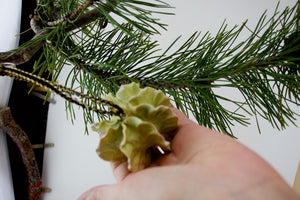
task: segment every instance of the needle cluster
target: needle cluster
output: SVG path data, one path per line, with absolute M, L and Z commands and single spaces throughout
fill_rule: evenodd
M 248 29 L 246 21 L 242 26 L 230 28 L 224 22 L 215 36 L 208 32 L 204 34 L 197 32 L 190 36 L 178 49 L 174 45 L 180 42 L 180 38 L 176 39 L 167 49 L 161 50 L 157 41 L 152 41 L 150 36 L 167 27 L 155 17 L 159 14 L 172 14 L 166 11 L 171 6 L 161 1 L 123 0 L 66 0 L 62 1 L 50 0 L 40 0 L 34 13 L 35 26 L 39 26 L 36 37 L 21 46 L 16 50 L 0 53 L 0 60 L 7 62 L 13 62 L 12 56 L 24 57 L 24 49 L 43 48 L 43 54 L 33 67 L 33 72 L 40 75 L 47 73 L 54 82 L 64 67 L 69 68 L 69 74 L 66 80 L 66 85 L 89 96 L 97 98 L 109 93 L 115 93 L 122 84 L 137 82 L 142 86 L 148 86 L 160 90 L 169 95 L 176 106 L 186 113 L 191 113 L 200 124 L 223 132 L 232 135 L 231 128 L 235 122 L 248 125 L 247 115 L 261 116 L 267 120 L 275 127 L 279 129 L 285 128 L 289 123 L 294 123 L 297 113 L 288 106 L 292 104 L 299 105 L 300 95 L 300 57 L 299 0 L 293 8 L 288 7 L 282 11 L 276 9 L 273 15 L 269 17 L 264 13 L 253 30 Z M 245 100 L 239 101 L 217 94 L 215 89 L 224 87 L 235 88 L 242 94 Z M 97 113 L 84 109 L 86 123 L 93 123 Z M 230 111 L 222 105 L 225 100 L 236 105 L 236 109 Z M 248 31 L 249 37 L 241 42 L 237 42 L 242 31 Z M 83 102 L 92 107 L 95 102 L 88 99 Z M 73 107 L 67 103 L 68 110 L 73 114 Z M 28 51 L 29 57 L 33 53 Z M 99 118 L 106 117 L 100 114 Z

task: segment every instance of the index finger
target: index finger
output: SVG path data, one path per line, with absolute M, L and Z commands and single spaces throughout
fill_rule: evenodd
M 111 162 L 111 166 L 112 168 L 113 174 L 115 178 L 118 183 L 122 181 L 131 173 L 128 169 L 128 163 L 126 162 Z

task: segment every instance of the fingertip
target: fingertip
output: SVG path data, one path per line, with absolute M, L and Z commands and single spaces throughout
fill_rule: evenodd
M 175 107 L 171 107 L 171 110 L 180 118 L 187 118 L 187 116 L 181 111 L 177 108 Z
M 111 165 L 113 173 L 115 178 L 118 183 L 125 179 L 131 172 L 128 170 L 128 166 L 127 162 L 111 162 Z
M 79 200 L 88 200 L 97 199 L 93 197 L 95 192 L 94 192 L 96 188 L 97 187 L 93 188 L 92 188 L 82 194 L 81 194 L 79 198 L 76 199 Z M 97 186 L 100 187 L 102 186 Z
M 178 126 L 180 126 L 190 124 L 196 124 L 196 123 L 187 117 L 186 114 L 185 114 L 181 111 L 178 109 L 174 107 L 171 107 L 171 110 L 177 115 L 178 119 Z
M 115 199 L 119 199 L 118 192 L 115 191 L 118 191 L 117 185 L 101 185 L 92 188 L 82 194 L 77 200 L 106 200 Z

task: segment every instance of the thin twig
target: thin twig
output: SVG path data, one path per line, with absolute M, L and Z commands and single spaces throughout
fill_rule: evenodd
M 0 52 L 0 64 L 8 63 L 12 63 L 16 65 L 19 65 L 28 62 L 37 51 L 44 45 L 45 41 L 46 40 L 39 40 L 41 41 L 33 42 L 31 45 L 21 49 L 22 50 L 13 50 L 5 52 Z M 39 32 L 36 36 L 31 39 L 32 40 L 40 36 L 46 35 L 46 34 L 50 33 L 50 30 L 46 30 Z
M 72 21 L 76 19 L 82 11 L 92 5 L 94 1 L 92 0 L 87 0 L 86 2 L 75 9 L 72 13 L 65 16 L 63 16 L 60 18 L 54 21 L 48 21 L 47 20 L 46 25 L 50 27 L 56 26 L 60 23 L 67 23 L 68 21 Z
M 28 199 L 39 199 L 42 189 L 42 185 L 41 181 L 40 174 L 34 153 L 32 149 L 32 146 L 29 139 L 27 135 L 21 128 L 14 120 L 12 116 L 9 108 L 4 108 L 0 109 L 0 129 L 2 129 L 6 134 L 10 136 L 10 137 L 18 147 L 20 151 L 23 161 L 24 164 L 27 171 L 28 180 L 29 184 L 28 189 Z
M 86 2 L 78 7 L 79 8 L 76 8 L 74 12 L 70 15 L 69 20 L 75 20 L 79 15 L 82 11 L 88 7 L 93 4 L 94 1 L 92 0 L 86 0 Z

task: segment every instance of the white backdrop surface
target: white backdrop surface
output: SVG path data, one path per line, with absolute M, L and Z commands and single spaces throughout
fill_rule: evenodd
M 89 136 L 84 135 L 84 124 L 79 110 L 74 125 L 66 118 L 64 100 L 55 95 L 56 104 L 50 105 L 48 120 L 46 142 L 55 144 L 54 148 L 49 148 L 45 150 L 43 177 L 43 185 L 52 189 L 51 193 L 43 194 L 43 199 L 47 200 L 74 199 L 86 190 L 94 186 L 104 184 L 111 184 L 115 182 L 108 163 L 101 160 L 96 155 L 95 150 L 98 144 L 98 135 L 91 131 Z M 174 8 L 175 16 L 161 16 L 162 21 L 169 24 L 168 32 L 162 32 L 162 35 L 155 37 L 161 44 L 161 48 L 165 48 L 175 39 L 180 35 L 183 35 L 181 42 L 183 41 L 196 31 L 216 33 L 221 25 L 225 18 L 230 28 L 237 24 L 240 25 L 248 18 L 248 26 L 254 27 L 262 13 L 268 8 L 270 16 L 277 5 L 277 0 L 229 0 L 225 1 L 221 0 L 174 0 L 169 2 Z M 244 127 L 237 125 L 232 129 L 239 140 L 266 159 L 284 178 L 291 186 L 293 183 L 297 167 L 300 159 L 300 128 L 292 127 L 280 132 L 272 128 L 269 124 L 264 121 L 260 121 L 261 130 L 262 134 L 260 136 L 253 120 L 254 125 L 248 127 Z M 297 0 L 282 0 L 280 6 L 281 9 L 288 5 L 293 5 Z M 237 96 L 238 94 L 233 90 L 225 90 L 219 91 L 230 96 Z M 298 119 L 297 124 L 300 124 Z M 64 74 L 61 78 L 62 81 Z
M 9 1 L 1 0 L 0 13 L 0 52 L 9 50 L 17 47 L 19 39 L 16 35 L 19 33 L 21 10 L 21 0 L 11 0 Z M 0 129 L 0 200 L 13 200 L 14 196 L 11 175 L 9 160 L 6 141 L 6 136 Z M 11 78 L 0 77 L 0 107 L 6 107 L 8 103 L 12 82 Z

